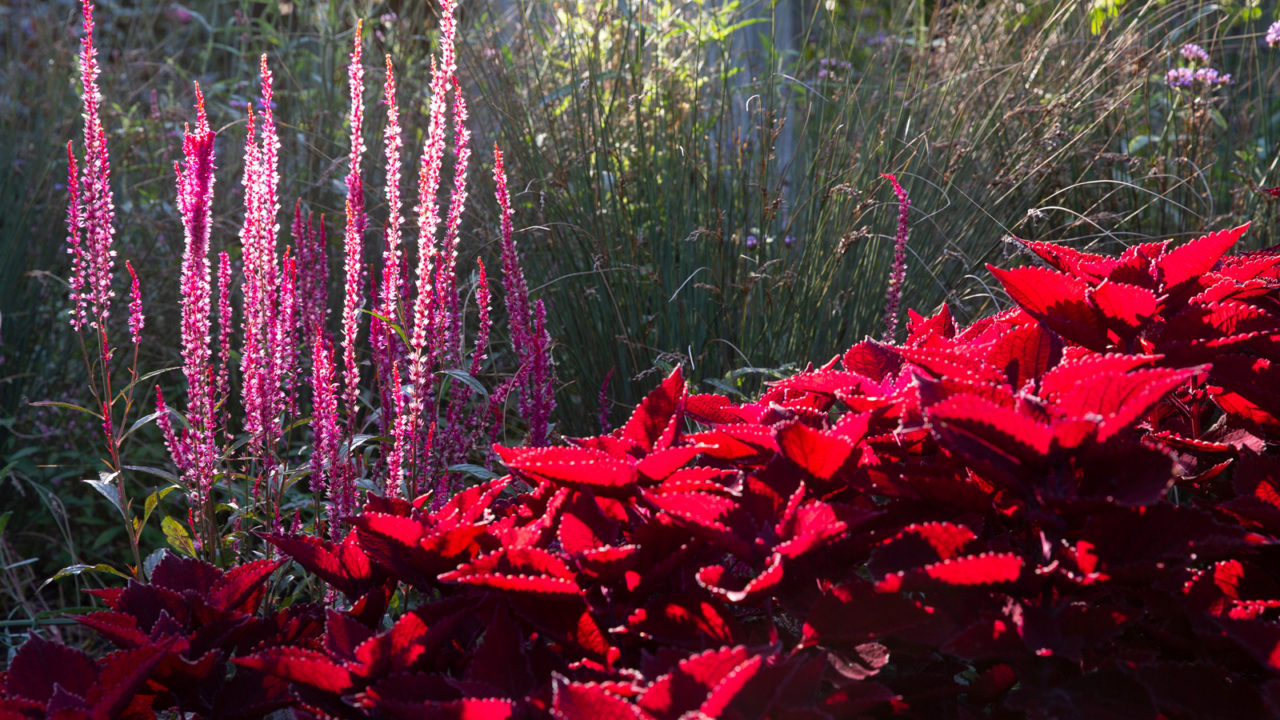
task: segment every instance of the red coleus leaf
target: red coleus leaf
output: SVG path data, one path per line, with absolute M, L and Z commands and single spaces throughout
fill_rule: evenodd
M 436 575 L 455 566 L 455 559 L 422 548 L 420 544 L 427 529 L 420 521 L 407 517 L 366 511 L 352 519 L 359 541 L 359 546 L 371 559 L 398 579 L 420 588 L 429 587 L 436 583 Z
M 992 384 L 1005 382 L 1006 378 L 1000 369 L 984 361 L 983 355 L 965 347 L 941 348 L 913 348 L 907 347 L 897 349 L 906 361 L 935 377 L 943 377 L 970 382 Z
M 695 595 L 690 592 L 669 597 L 654 597 L 643 607 L 632 612 L 625 623 L 627 631 L 666 645 L 699 648 L 736 643 L 742 634 L 731 616 L 724 611 L 719 602 L 710 602 L 701 591 Z
M 1105 281 L 1100 285 L 1089 289 L 1086 294 L 1089 300 L 1105 320 L 1109 328 L 1116 331 L 1123 339 L 1131 340 L 1143 326 L 1147 324 L 1157 313 L 1158 305 L 1156 294 L 1152 290 L 1134 285 L 1116 282 Z
M 52 697 L 56 684 L 82 697 L 86 695 L 98 673 L 98 669 L 93 659 L 81 651 L 31 635 L 14 656 L 4 677 L 6 695 L 44 703 Z
M 1130 427 L 1141 419 L 1168 394 L 1191 378 L 1207 369 L 1205 366 L 1185 369 L 1156 368 L 1140 369 L 1127 372 L 1100 372 L 1091 374 L 1086 381 L 1065 385 L 1066 376 L 1057 376 L 1042 385 L 1042 392 L 1065 414 L 1072 417 L 1100 416 L 1098 442 L 1104 442 Z
M 167 552 L 153 570 L 151 576 L 151 585 L 177 592 L 191 591 L 203 596 L 223 574 L 221 570 L 206 562 L 193 558 L 186 558 Z
M 638 444 L 644 451 L 661 450 L 671 446 L 679 429 L 679 423 L 685 397 L 687 393 L 680 368 L 676 367 L 668 377 L 638 405 L 631 417 L 618 431 L 619 436 Z
M 691 711 L 700 710 L 707 702 L 723 709 L 741 687 L 740 682 L 744 673 L 748 678 L 759 669 L 759 656 L 754 656 L 743 646 L 706 651 L 682 660 L 673 671 L 657 679 L 639 698 L 638 705 L 660 720 L 674 720 Z M 725 688 L 717 692 L 722 682 L 729 681 Z
M 865 376 L 856 372 L 829 370 L 804 372 L 782 380 L 770 383 L 770 393 L 775 394 L 782 391 L 797 393 L 810 393 L 834 398 L 839 393 L 866 393 L 869 388 L 878 389 L 878 381 L 872 382 Z
M 927 318 L 923 317 L 914 310 L 908 309 L 908 335 L 907 344 L 918 345 L 926 344 L 935 339 L 952 339 L 956 333 L 956 329 L 954 321 L 948 306 L 943 303 L 937 313 Z
M 558 720 L 644 720 L 647 716 L 640 708 L 628 701 L 608 691 L 607 687 L 596 683 L 583 683 L 571 682 L 560 678 L 553 684 L 553 697 L 550 714 Z
M 988 470 L 994 470 L 1008 477 L 1015 477 L 1040 465 L 1049 453 L 1053 439 L 1053 428 L 1014 410 L 996 404 L 983 398 L 962 395 L 949 398 L 927 408 L 926 415 L 934 436 L 945 449 Z
M 811 428 L 798 420 L 777 427 L 777 441 L 783 455 L 814 476 L 828 481 L 854 455 L 855 449 L 852 443 L 843 437 L 832 432 Z
M 265 593 L 265 583 L 272 573 L 282 565 L 284 561 L 263 559 L 233 567 L 213 584 L 208 593 L 207 601 L 210 606 L 230 613 L 247 614 L 255 613 Z
M 705 424 L 735 423 L 741 421 L 740 417 L 732 411 L 734 404 L 729 398 L 716 394 L 688 395 L 685 400 L 685 414 L 692 419 Z
M 1022 240 L 1022 245 L 1030 250 L 1056 269 L 1077 277 L 1097 281 L 1104 279 L 1119 263 L 1115 258 L 1085 253 L 1066 246 L 1051 243 Z
M 562 559 L 549 551 L 531 547 L 507 547 L 492 553 L 478 557 L 474 561 L 460 565 L 457 569 L 440 575 L 440 581 L 490 587 L 508 592 L 576 596 L 581 593 L 573 572 Z
M 740 556 L 748 556 L 751 552 L 750 538 L 755 534 L 739 533 L 733 526 L 733 515 L 741 511 L 735 499 L 705 492 L 680 492 L 676 493 L 646 493 L 645 498 L 675 523 L 697 531 L 709 540 Z
M 971 529 L 964 525 L 942 522 L 933 522 L 909 525 L 887 540 L 873 554 L 868 567 L 874 574 L 881 575 L 905 571 L 938 561 L 956 558 L 962 549 L 978 537 Z
M 986 353 L 985 362 L 1003 373 L 1004 377 L 1012 389 L 1018 390 L 1029 382 L 1037 380 L 1048 370 L 1058 364 L 1062 356 L 1063 345 L 1061 339 L 1038 323 L 1029 323 L 1014 328 L 1000 336 L 989 348 Z
M 753 577 L 747 578 L 732 577 L 722 565 L 712 565 L 700 569 L 695 576 L 698 583 L 706 590 L 730 603 L 753 603 L 769 595 L 771 591 L 781 583 L 784 573 L 782 556 L 775 552 L 769 559 L 764 569 Z
M 658 485 L 652 488 L 652 492 L 686 492 L 701 491 L 732 495 L 741 494 L 743 475 L 741 470 L 709 467 L 691 467 L 679 470 L 669 475 Z
M 355 532 L 350 532 L 340 545 L 309 535 L 289 535 L 275 534 L 264 536 L 268 541 L 305 568 L 351 598 L 361 595 L 373 585 L 375 580 L 373 567 L 368 557 L 359 545 Z
M 137 621 L 132 615 L 115 612 L 108 611 L 85 614 L 75 618 L 76 622 L 92 629 L 101 636 L 105 638 L 121 649 L 130 649 L 150 644 L 150 637 L 138 628 Z
M 1044 323 L 1053 331 L 1072 341 L 1098 351 L 1105 350 L 1108 345 L 1104 329 L 1085 297 L 1086 285 L 1080 280 L 1046 268 L 1028 267 L 1005 270 L 988 265 L 988 269 L 1004 286 L 1010 297 L 1029 314 Z
M 862 375 L 871 380 L 877 382 L 883 381 L 886 377 L 897 373 L 901 366 L 901 356 L 888 347 L 868 340 L 854 345 L 842 356 L 841 361 L 846 370 Z
M 1198 277 L 1212 269 L 1224 255 L 1249 228 L 1249 223 L 1230 230 L 1213 232 L 1163 254 L 1155 261 L 1156 269 L 1166 289 L 1171 289 L 1187 281 Z
M 704 446 L 704 453 L 710 457 L 724 461 L 743 462 L 770 457 L 779 450 L 774 429 L 767 426 L 751 424 L 721 425 L 714 430 L 686 435 L 685 439 Z
M 513 700 L 494 697 L 484 697 L 487 689 L 439 675 L 422 673 L 396 673 L 383 678 L 352 699 L 366 711 L 366 716 L 384 718 L 391 720 L 418 720 L 422 718 L 445 720 L 507 720 L 516 716 Z
M 235 664 L 269 674 L 297 684 L 335 695 L 342 695 L 355 689 L 355 680 L 350 670 L 342 664 L 335 662 L 328 656 L 320 652 L 293 647 L 267 648 L 250 656 L 234 659 Z
M 598 492 L 631 493 L 639 478 L 634 463 L 620 460 L 600 451 L 583 448 L 551 447 L 545 448 L 505 448 L 495 444 L 493 447 L 505 465 L 513 472 L 530 479 L 535 483 L 550 482 L 559 485 L 582 487 Z
M 889 574 L 876 583 L 876 589 L 881 592 L 893 592 L 930 587 L 936 587 L 940 584 L 947 586 L 971 586 L 1015 582 L 1020 575 L 1024 564 L 1023 558 L 1014 553 L 996 553 L 992 552 L 950 559 L 927 565 L 917 570 Z
M 701 454 L 702 448 L 696 445 L 675 447 L 649 453 L 636 463 L 636 470 L 647 479 L 654 481 L 661 481 L 677 471 Z
M 121 716 L 125 709 L 134 705 L 150 703 L 137 696 L 169 651 L 169 642 L 110 654 L 101 660 L 96 682 L 90 690 L 85 699 L 91 707 L 90 718 L 94 720 L 112 720 Z

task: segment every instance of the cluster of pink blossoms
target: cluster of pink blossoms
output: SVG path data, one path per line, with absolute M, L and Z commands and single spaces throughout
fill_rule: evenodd
M 483 400 L 474 397 L 473 382 L 439 382 L 444 373 L 474 378 L 487 370 L 491 299 L 486 270 L 480 262 L 474 290 L 479 319 L 473 347 L 467 348 L 461 289 L 457 265 L 459 232 L 468 196 L 470 138 L 466 103 L 456 74 L 454 2 L 442 0 L 442 53 L 434 60 L 427 137 L 418 174 L 416 276 L 406 277 L 400 180 L 402 137 L 391 59 L 386 58 L 386 218 L 381 273 L 365 268 L 366 217 L 363 180 L 364 73 L 358 25 L 348 68 L 350 136 L 343 243 L 345 275 L 339 363 L 326 326 L 328 263 L 323 216 L 318 222 L 295 202 L 291 247 L 279 244 L 279 155 L 270 67 L 262 56 L 260 111 L 247 107 L 239 268 L 226 250 L 218 254 L 215 288 L 210 254 L 215 145 L 199 86 L 195 88 L 196 123 L 184 129 L 182 160 L 174 164 L 185 243 L 181 270 L 182 368 L 187 390 L 181 430 L 157 387 L 157 422 L 189 498 L 196 546 L 217 539 L 214 490 L 219 479 L 246 478 L 246 493 L 235 492 L 230 503 L 262 502 L 269 530 L 281 530 L 280 501 L 298 471 L 289 467 L 286 416 L 302 412 L 298 398 L 304 379 L 311 392 L 310 488 L 326 498 L 330 532 L 358 505 L 357 478 L 369 478 L 387 496 L 415 495 L 433 489 L 441 502 L 452 488 L 449 467 L 467 461 L 502 429 L 506 395 L 515 390 L 534 445 L 546 442 L 553 401 L 550 344 L 542 302 L 531 305 L 512 236 L 511 211 L 500 151 L 494 150 L 502 220 L 503 283 L 519 369 Z M 70 149 L 69 249 L 73 256 L 73 326 L 105 326 L 111 296 L 112 216 L 105 134 L 98 116 L 97 65 L 92 40 L 92 1 L 84 0 L 86 37 L 81 56 L 85 90 L 87 159 L 81 169 Z M 361 412 L 359 340 L 364 315 L 372 315 L 368 335 L 378 408 Z M 450 118 L 455 161 L 452 194 L 443 218 L 438 199 Z M 232 425 L 232 335 L 240 339 L 238 380 L 244 439 L 237 439 Z M 140 289 L 131 265 L 130 330 L 136 344 L 143 327 Z M 389 439 L 380 455 L 354 452 L 371 424 Z M 240 323 L 233 329 L 232 295 L 239 270 Z M 370 313 L 365 313 L 365 277 L 375 278 Z M 213 333 L 215 307 L 219 335 Z

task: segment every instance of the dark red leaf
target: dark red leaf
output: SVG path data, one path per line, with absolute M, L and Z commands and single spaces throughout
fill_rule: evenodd
M 326 693 L 337 695 L 345 694 L 355 688 L 354 678 L 348 669 L 322 653 L 298 648 L 283 647 L 265 649 L 247 657 L 237 658 L 233 661 L 238 665 L 260 671 Z
M 551 713 L 558 720 L 642 720 L 647 716 L 640 708 L 624 699 L 606 690 L 604 686 L 594 683 L 584 683 L 568 682 L 561 677 L 554 685 Z
M 88 655 L 78 650 L 31 635 L 18 651 L 9 665 L 5 680 L 6 694 L 44 703 L 52 697 L 55 683 L 83 697 L 92 685 L 98 673 L 95 663 Z
M 618 432 L 621 437 L 633 441 L 646 451 L 670 447 L 679 429 L 679 422 L 686 391 L 681 369 L 677 366 L 667 378 L 641 402 L 627 422 Z

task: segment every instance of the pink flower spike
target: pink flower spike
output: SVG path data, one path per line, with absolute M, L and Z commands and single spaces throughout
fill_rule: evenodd
M 212 291 L 210 285 L 209 243 L 211 230 L 214 134 L 208 125 L 202 92 L 197 82 L 195 86 L 196 102 L 196 131 L 192 132 L 190 126 L 184 127 L 183 162 L 177 165 L 177 197 L 183 223 L 185 243 L 181 272 L 183 372 L 188 384 L 188 402 L 187 415 L 191 430 L 190 476 L 184 478 L 187 487 L 197 489 L 197 505 L 202 504 L 212 484 L 217 454 L 215 439 L 216 428 L 214 386 L 216 380 L 210 348 Z
M 344 486 L 345 472 L 340 457 L 341 434 L 334 378 L 335 374 L 331 346 L 323 330 L 316 326 L 312 358 L 313 415 L 312 424 L 314 439 L 311 460 L 312 479 L 310 484 L 313 492 L 325 492 L 329 501 L 329 519 L 331 540 L 339 541 L 337 517 L 341 515 L 346 494 Z
M 362 241 L 366 223 L 361 172 L 361 161 L 365 147 L 362 136 L 363 114 L 363 77 L 361 41 L 362 21 L 358 21 L 348 70 L 350 101 L 349 121 L 350 144 L 349 169 L 346 181 L 347 194 L 346 201 L 345 262 L 346 278 L 342 321 L 343 325 L 344 399 L 350 428 L 354 428 L 358 409 L 359 381 L 359 370 L 356 360 L 355 348 L 358 331 L 359 309 L 362 304 L 361 288 L 363 275 L 362 257 L 363 251 Z
M 95 327 L 105 327 L 114 293 L 111 284 L 116 253 L 113 247 L 114 229 L 114 206 L 110 183 L 110 167 L 106 136 L 100 117 L 101 95 L 96 81 L 100 72 L 93 40 L 93 0 L 84 0 L 82 6 L 84 37 L 81 43 L 80 59 L 84 124 L 85 162 L 79 173 L 76 190 L 69 193 L 78 207 L 68 215 L 75 214 L 79 231 L 74 233 L 77 239 L 72 240 L 73 272 L 70 284 L 74 309 L 72 323 L 77 329 L 85 324 Z
M 71 325 L 74 330 L 80 330 L 87 322 L 87 300 L 86 285 L 88 272 L 87 263 L 88 261 L 83 244 L 79 202 L 79 176 L 72 141 L 67 142 L 68 173 L 67 186 L 68 193 L 67 228 L 67 251 L 72 257 L 72 268 L 69 280 L 71 305 L 72 303 Z
M 482 261 L 477 258 L 477 264 L 479 268 L 476 289 L 476 300 L 478 308 L 479 318 L 478 329 L 469 372 L 474 377 L 479 374 L 483 361 L 487 358 L 488 343 L 491 326 L 491 297 L 487 279 L 486 269 Z
M 401 496 L 404 477 L 404 460 L 409 449 L 409 419 L 404 411 L 404 394 L 402 390 L 400 373 L 397 365 L 393 363 L 391 373 L 391 392 L 395 409 L 392 447 L 387 459 L 387 475 L 384 487 L 385 497 L 397 497 Z
M 126 261 L 126 267 L 131 278 L 131 284 L 128 325 L 133 343 L 139 346 L 141 339 L 141 332 L 145 325 L 139 282 L 130 261 Z
M 885 308 L 885 340 L 892 343 L 897 331 L 899 306 L 905 278 L 905 252 L 908 239 L 910 199 L 893 174 L 881 174 L 891 183 L 899 203 L 898 225 L 894 248 L 894 257 Z

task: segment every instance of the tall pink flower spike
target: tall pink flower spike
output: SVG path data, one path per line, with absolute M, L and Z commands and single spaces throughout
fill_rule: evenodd
M 344 404 L 346 408 L 349 428 L 354 431 L 356 420 L 359 390 L 359 370 L 356 360 L 355 347 L 358 331 L 359 310 L 362 303 L 363 253 L 363 234 L 366 226 L 361 169 L 361 162 L 365 148 L 362 133 L 364 108 L 363 103 L 363 77 L 361 39 L 362 21 L 358 21 L 348 71 L 350 109 L 348 118 L 350 143 L 349 164 L 346 186 L 347 193 L 345 206 L 346 222 L 344 240 L 346 277 L 342 321 L 343 330 L 342 343 L 344 370 Z
M 384 88 L 384 101 L 387 107 L 387 120 L 384 134 L 386 169 L 385 196 L 388 208 L 383 259 L 383 267 L 377 312 L 386 322 L 375 316 L 371 322 L 371 337 L 374 354 L 374 364 L 383 388 L 382 407 L 401 406 L 403 402 L 398 380 L 388 383 L 394 372 L 397 377 L 401 349 L 396 335 L 388 324 L 400 321 L 398 311 L 402 285 L 402 260 L 400 247 L 402 236 L 403 216 L 400 190 L 402 141 L 394 71 L 390 55 L 385 55 L 386 74 Z M 401 410 L 397 409 L 394 418 L 383 413 L 383 433 L 387 432 L 401 414 Z
M 895 237 L 894 256 L 885 308 L 885 340 L 892 343 L 897 331 L 899 305 L 905 279 L 905 251 L 908 238 L 910 205 L 908 196 L 893 174 L 881 174 L 891 182 L 899 203 L 899 209 L 897 233 Z
M 210 346 L 212 299 L 210 279 L 209 245 L 211 230 L 211 209 L 214 180 L 214 134 L 208 125 L 202 92 L 195 84 L 197 119 L 195 132 L 189 126 L 184 127 L 183 161 L 176 164 L 178 203 L 182 218 L 185 243 L 181 274 L 182 324 L 181 328 L 183 371 L 188 386 L 187 417 L 191 435 L 189 469 L 182 479 L 193 496 L 196 514 L 202 514 L 209 498 L 217 455 L 215 439 L 215 383 Z
M 110 184 L 110 166 L 106 137 L 100 116 L 101 96 L 97 82 L 100 72 L 93 40 L 93 1 L 85 0 L 82 6 L 84 36 L 79 57 L 81 71 L 84 127 L 85 161 L 78 174 L 71 145 L 68 144 L 69 169 L 68 186 L 70 201 L 68 209 L 68 251 L 72 256 L 72 274 L 69 282 L 72 313 L 71 326 L 77 330 L 85 326 L 101 329 L 105 326 L 114 292 L 111 284 L 116 254 L 114 247 L 114 204 Z M 104 356 L 109 355 L 104 344 Z
M 432 59 L 432 74 L 427 139 L 419 169 L 419 187 L 416 211 L 419 219 L 418 253 L 415 295 L 411 322 L 409 378 L 410 394 L 406 411 L 410 417 L 409 424 L 413 447 L 419 447 L 417 422 L 422 418 L 433 390 L 433 378 L 430 371 L 432 358 L 429 346 L 433 328 L 435 296 L 432 280 L 437 259 L 435 233 L 440 220 L 436 200 L 440 182 L 440 173 L 446 137 L 447 100 L 455 67 L 454 48 L 456 25 L 453 0 L 442 0 L 440 16 L 441 58 L 439 65 Z
M 519 255 L 513 237 L 512 214 L 501 150 L 495 143 L 495 195 L 501 210 L 502 255 L 504 275 L 503 282 L 512 342 L 525 379 L 520 383 L 519 410 L 529 425 L 528 446 L 540 446 L 546 443 L 550 416 L 554 408 L 553 383 L 550 364 L 549 340 L 545 328 L 545 308 L 540 300 L 530 311 L 527 285 L 519 262 Z

